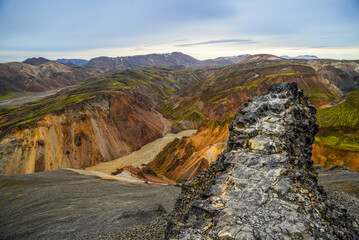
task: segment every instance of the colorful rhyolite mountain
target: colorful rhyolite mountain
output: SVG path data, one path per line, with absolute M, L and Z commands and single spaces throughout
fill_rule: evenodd
M 195 69 L 203 66 L 195 58 L 179 53 L 156 54 L 123 58 L 120 62 L 133 62 L 140 61 L 143 65 L 131 66 L 135 68 L 149 66 L 147 61 L 153 61 L 152 65 L 156 64 L 171 67 L 181 65 L 194 69 L 180 70 L 157 67 L 147 67 L 137 70 L 110 70 L 118 67 L 118 60 L 106 58 L 110 66 L 94 60 L 91 67 L 64 65 L 53 61 L 35 66 L 19 63 L 0 64 L 0 74 L 9 78 L 1 78 L 0 84 L 4 84 L 9 89 L 28 90 L 32 83 L 47 81 L 42 86 L 53 87 L 52 82 L 59 84 L 60 79 L 75 79 L 70 83 L 63 84 L 58 87 L 82 81 L 71 88 L 36 102 L 31 102 L 18 106 L 1 106 L 0 111 L 0 172 L 5 174 L 26 173 L 51 170 L 65 167 L 83 168 L 95 165 L 100 162 L 113 160 L 130 153 L 170 132 L 176 132 L 187 129 L 198 129 L 197 133 L 189 137 L 175 140 L 167 146 L 145 166 L 147 172 L 151 172 L 172 182 L 184 182 L 208 167 L 225 148 L 225 142 L 229 134 L 228 128 L 233 116 L 248 99 L 266 92 L 270 84 L 282 82 L 296 82 L 317 108 L 320 131 L 313 146 L 313 161 L 328 167 L 337 164 L 344 164 L 356 170 L 358 155 L 357 146 L 358 126 L 354 124 L 359 118 L 356 112 L 346 108 L 351 107 L 355 109 L 354 105 L 356 93 L 350 91 L 358 89 L 358 63 L 354 61 L 287 59 L 265 54 L 231 58 L 220 58 L 212 61 L 230 63 L 234 61 L 239 63 L 222 67 Z M 351 112 L 350 125 L 342 119 L 343 112 Z M 338 117 L 326 119 L 329 114 Z M 108 172 L 116 172 L 115 168 Z

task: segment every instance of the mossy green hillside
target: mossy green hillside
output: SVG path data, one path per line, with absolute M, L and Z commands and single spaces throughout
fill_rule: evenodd
M 346 101 L 333 107 L 325 109 L 319 109 L 316 114 L 318 126 L 322 128 L 327 127 L 337 127 L 342 126 L 346 127 L 359 128 L 359 91 L 354 91 L 348 95 Z
M 20 106 L 8 107 L 1 107 L 0 110 L 1 119 L 0 120 L 0 128 L 6 127 L 28 123 L 51 112 L 59 110 L 67 106 L 74 105 L 86 100 L 88 100 L 95 97 L 95 95 L 88 93 L 81 93 L 83 94 L 69 95 L 63 98 L 59 97 L 51 97 L 25 104 Z
M 115 92 L 119 92 L 123 90 L 132 90 L 144 94 L 153 99 L 157 99 L 160 101 L 166 99 L 171 95 L 185 87 L 183 84 L 175 80 L 179 75 L 183 75 L 183 72 L 179 73 L 174 73 L 168 70 L 161 69 L 161 71 L 155 69 L 153 70 L 130 70 L 110 72 L 97 77 L 88 78 L 82 82 L 65 92 L 59 93 L 41 100 L 25 104 L 20 106 L 8 107 L 0 107 L 0 128 L 14 126 L 32 122 L 51 112 L 59 110 L 100 96 L 104 96 L 108 93 Z M 173 75 L 173 78 L 168 77 L 168 75 Z M 198 81 L 197 78 L 192 81 Z

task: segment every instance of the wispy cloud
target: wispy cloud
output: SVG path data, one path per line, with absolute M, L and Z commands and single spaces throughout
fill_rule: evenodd
M 200 45 L 216 44 L 227 43 L 242 43 L 246 44 L 255 43 L 259 43 L 250 39 L 221 39 L 219 40 L 205 41 L 201 42 L 191 43 L 176 45 L 176 47 L 184 47 Z
M 312 46 L 309 48 L 327 48 L 331 46 L 322 45 L 324 46 Z

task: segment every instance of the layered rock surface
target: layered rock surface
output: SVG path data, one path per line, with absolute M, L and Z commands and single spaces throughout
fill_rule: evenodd
M 172 217 L 168 224 L 166 234 L 166 238 L 189 239 L 313 239 L 317 238 L 330 239 L 354 239 L 358 237 L 358 220 L 348 214 L 344 208 L 328 197 L 324 190 L 317 183 L 317 176 L 311 160 L 311 146 L 318 128 L 315 122 L 315 108 L 297 87 L 297 83 L 281 83 L 272 85 L 266 94 L 258 97 L 254 97 L 239 110 L 230 126 L 230 135 L 227 148 L 210 167 L 207 171 L 202 172 L 194 179 L 183 186 L 182 193 L 178 200 Z

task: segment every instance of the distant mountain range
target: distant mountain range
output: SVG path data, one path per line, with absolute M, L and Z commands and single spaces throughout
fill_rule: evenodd
M 219 57 L 214 59 L 200 60 L 179 52 L 171 52 L 173 53 L 138 55 L 134 56 L 114 57 L 110 57 L 104 56 L 93 58 L 89 61 L 84 59 L 68 59 L 64 58 L 58 59 L 55 61 L 65 64 L 70 64 L 103 68 L 110 70 L 139 69 L 144 67 L 157 66 L 166 67 L 178 70 L 181 69 L 196 69 L 203 68 L 220 67 L 241 62 L 252 56 L 248 54 L 226 57 Z M 22 62 L 35 66 L 37 66 L 52 60 L 41 57 L 37 58 L 30 58 Z M 316 55 L 301 55 L 293 57 L 285 55 L 280 57 L 284 59 L 304 59 L 306 60 L 319 59 Z
M 99 57 L 91 59 L 88 64 L 90 66 L 103 67 L 107 68 L 120 69 L 134 68 L 135 69 L 148 66 L 166 66 L 166 67 L 182 65 L 188 67 L 199 63 L 200 61 L 188 55 L 183 54 L 178 52 L 166 54 L 154 54 L 131 56 L 110 58 L 112 57 Z
M 202 61 L 194 58 L 188 55 L 178 52 L 172 52 L 174 53 L 160 54 L 154 54 L 120 57 L 110 58 L 112 57 L 100 57 L 94 58 L 89 61 L 87 65 L 89 66 L 123 70 L 129 68 L 134 69 L 138 69 L 143 67 L 156 66 L 168 67 L 176 69 L 187 68 L 195 68 L 218 67 L 223 66 L 231 64 L 238 63 L 250 56 L 249 54 L 230 57 L 221 57 Z
M 157 66 L 166 67 L 175 69 L 192 68 L 199 68 L 218 67 L 238 63 L 250 56 L 249 54 L 227 57 L 220 57 L 213 59 L 209 59 L 201 61 L 190 56 L 179 52 L 171 52 L 173 53 L 159 54 L 153 54 L 118 57 L 109 57 L 103 56 L 94 58 L 90 60 L 80 59 L 68 59 L 64 58 L 55 60 L 63 64 L 72 64 L 84 66 L 100 67 L 101 68 L 122 70 L 127 69 L 139 69 L 144 67 Z M 32 58 L 26 59 L 23 63 L 29 64 L 35 66 L 51 61 L 51 60 L 41 57 L 37 58 Z
M 347 67 L 343 67 L 341 61 L 336 60 L 336 64 L 328 62 L 324 67 L 320 62 L 321 58 L 316 61 L 318 57 L 311 55 L 301 55 L 296 57 L 282 56 L 280 57 L 266 54 L 250 55 L 249 54 L 229 57 L 221 57 L 201 61 L 190 56 L 179 52 L 174 52 L 165 54 L 154 54 L 120 57 L 98 57 L 94 58 L 89 61 L 82 59 L 66 59 L 64 58 L 54 61 L 41 57 L 27 59 L 21 63 L 8 63 L 0 64 L 0 94 L 4 98 L 14 97 L 10 92 L 20 92 L 24 91 L 39 92 L 75 84 L 87 77 L 93 76 L 107 71 L 131 69 L 140 69 L 153 66 L 169 68 L 173 70 L 207 69 L 221 67 L 233 64 L 242 64 L 244 68 L 248 68 L 270 66 L 273 62 L 282 63 L 286 62 L 291 64 L 308 60 L 315 61 L 308 64 L 319 71 L 326 79 L 330 79 L 344 92 L 359 90 L 357 71 L 355 70 L 357 61 L 350 61 L 351 63 L 345 63 Z

